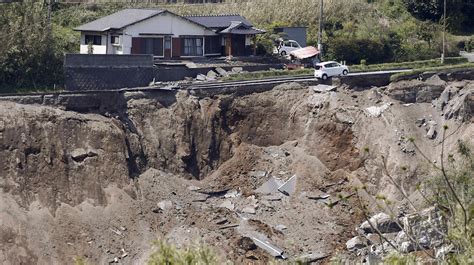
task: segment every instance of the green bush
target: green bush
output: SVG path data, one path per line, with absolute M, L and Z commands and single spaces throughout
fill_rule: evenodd
M 474 52 L 474 37 L 472 37 L 466 42 L 465 46 L 465 50 L 469 52 Z

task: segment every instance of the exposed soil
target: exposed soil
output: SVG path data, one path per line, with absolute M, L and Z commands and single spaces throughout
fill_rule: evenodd
M 471 109 L 462 109 L 445 118 L 446 109 L 437 107 L 439 95 L 433 97 L 434 101 L 406 105 L 387 96 L 383 87 L 356 92 L 340 86 L 336 92 L 315 93 L 312 89 L 295 84 L 283 84 L 267 92 L 245 95 L 217 95 L 212 98 L 198 98 L 181 91 L 169 103 L 129 92 L 126 109 L 121 112 L 109 114 L 79 113 L 51 107 L 0 102 L 0 264 L 59 264 L 72 263 L 74 257 L 83 257 L 91 264 L 106 264 L 117 258 L 119 264 L 144 264 L 152 250 L 151 243 L 160 237 L 181 247 L 196 244 L 204 244 L 212 247 L 222 261 L 231 260 L 237 264 L 264 263 L 275 259 L 253 244 L 251 238 L 265 239 L 284 250 L 290 260 L 313 251 L 330 255 L 345 251 L 345 241 L 354 235 L 354 228 L 362 219 L 352 190 L 357 183 L 367 183 L 369 192 L 374 194 L 382 192 L 392 199 L 402 199 L 381 170 L 381 155 L 387 158 L 389 171 L 410 190 L 426 175 L 421 173 L 426 167 L 407 139 L 414 136 L 419 147 L 434 161 L 441 147 L 439 134 L 432 139 L 426 137 L 429 121 L 436 122 L 438 132 L 445 123 L 453 130 L 446 142 L 447 150 L 453 150 L 458 139 L 472 142 L 474 131 Z M 270 196 L 254 191 L 273 176 L 284 181 L 297 176 L 296 191 L 288 196 L 279 192 Z M 449 100 L 454 103 L 461 96 L 469 107 L 473 98 L 464 95 L 473 91 L 474 82 L 466 81 L 461 84 L 443 84 L 446 88 L 460 86 Z M 316 191 L 328 193 L 333 204 L 329 206 L 322 200 L 307 198 Z M 372 115 L 366 108 L 388 106 L 380 115 Z M 160 207 L 162 201 L 172 202 L 170 207 Z M 401 170 L 401 165 L 409 169 L 405 172 Z M 426 124 L 418 124 L 423 117 Z

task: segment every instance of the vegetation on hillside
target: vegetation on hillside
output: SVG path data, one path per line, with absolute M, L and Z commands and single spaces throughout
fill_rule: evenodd
M 55 3 L 53 7 L 52 30 L 50 35 L 47 20 L 47 5 L 42 1 L 26 0 L 21 3 L 14 3 L 0 6 L 0 34 L 3 44 L 0 48 L 0 87 L 4 93 L 6 88 L 36 88 L 61 86 L 63 81 L 62 66 L 64 53 L 79 52 L 79 32 L 72 31 L 74 27 L 127 7 L 139 7 L 166 8 L 178 14 L 208 14 L 239 13 L 254 23 L 256 27 L 262 28 L 269 32 L 258 37 L 259 52 L 272 50 L 273 27 L 278 26 L 308 26 L 308 40 L 310 45 L 316 45 L 319 19 L 319 0 L 227 0 L 225 4 L 205 5 L 174 4 L 169 5 L 132 1 L 89 1 L 95 4 L 73 4 Z M 325 59 L 345 60 L 348 64 L 397 62 L 438 58 L 441 52 L 442 28 L 440 23 L 439 0 L 420 1 L 398 0 L 324 0 L 324 16 L 325 26 L 323 36 Z M 448 0 L 449 11 L 448 24 L 450 30 L 455 33 L 468 33 L 473 30 L 471 15 L 474 9 L 467 1 Z M 447 56 L 456 56 L 460 49 L 471 50 L 474 46 L 474 38 L 448 34 Z M 431 5 L 420 4 L 420 2 L 432 3 Z

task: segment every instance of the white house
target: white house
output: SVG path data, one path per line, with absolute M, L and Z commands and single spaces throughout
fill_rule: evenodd
M 193 16 L 182 17 L 166 10 L 158 9 L 125 9 L 110 15 L 80 26 L 74 29 L 81 32 L 80 53 L 107 54 L 152 54 L 156 57 L 165 59 L 228 55 L 238 56 L 251 54 L 253 49 L 251 40 L 257 34 L 265 32 L 255 28 L 246 19 L 239 15 Z

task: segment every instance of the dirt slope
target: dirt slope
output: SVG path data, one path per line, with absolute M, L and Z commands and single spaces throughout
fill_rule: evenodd
M 340 87 L 334 92 L 316 93 L 313 89 L 294 84 L 281 85 L 270 91 L 242 96 L 224 95 L 200 99 L 179 91 L 174 101 L 167 104 L 136 92 L 127 94 L 127 108 L 119 113 L 107 114 L 77 113 L 50 107 L 0 102 L 0 264 L 58 264 L 71 263 L 74 257 L 83 257 L 92 264 L 106 264 L 116 258 L 120 264 L 143 264 L 149 255 L 151 242 L 157 238 L 165 238 L 180 246 L 200 242 L 214 247 L 222 260 L 230 259 L 238 263 L 263 263 L 271 259 L 264 251 L 242 244 L 248 236 L 266 239 L 284 250 L 291 259 L 311 252 L 331 255 L 344 250 L 344 242 L 353 235 L 360 213 L 353 197 L 328 207 L 323 200 L 310 199 L 317 191 L 329 194 L 332 203 L 342 196 L 350 196 L 355 181 L 367 182 L 372 193 L 382 192 L 396 200 L 401 199 L 381 171 L 381 154 L 387 158 L 389 171 L 408 186 L 423 177 L 424 164 L 407 139 L 412 136 L 433 161 L 440 149 L 441 127 L 445 124 L 452 128 L 446 146 L 451 151 L 459 138 L 472 142 L 474 131 L 472 120 L 472 99 L 474 83 L 470 81 L 443 83 L 438 82 L 416 87 L 424 93 L 422 98 L 409 104 L 402 102 L 410 96 L 400 96 L 401 86 L 409 89 L 417 84 L 406 83 L 356 92 Z M 289 196 L 278 193 L 272 197 L 254 192 L 273 175 L 283 181 L 297 175 L 296 191 Z M 428 138 L 427 134 L 433 126 L 436 133 Z M 402 173 L 400 166 L 410 169 Z

